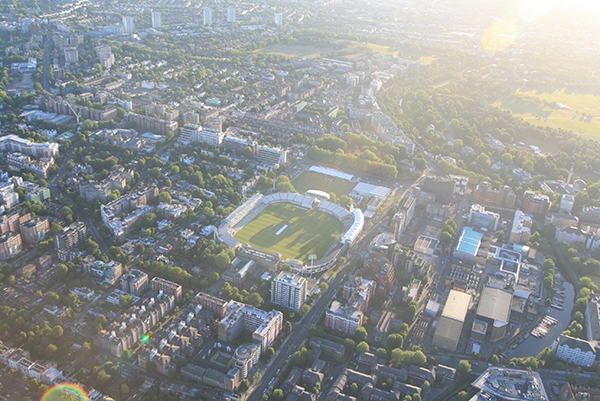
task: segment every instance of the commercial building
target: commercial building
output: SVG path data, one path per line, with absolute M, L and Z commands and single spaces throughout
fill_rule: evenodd
M 227 306 L 227 316 L 218 323 L 218 338 L 222 341 L 234 341 L 242 331 L 252 332 L 253 341 L 261 345 L 263 351 L 272 345 L 282 329 L 283 325 L 283 315 L 281 312 L 274 310 L 266 312 L 253 306 L 234 301 L 230 301 Z
M 14 256 L 20 252 L 23 248 L 22 238 L 20 234 L 15 232 L 6 232 L 0 236 L 0 260 L 6 260 Z
M 79 221 L 68 226 L 63 228 L 59 233 L 55 234 L 55 246 L 57 250 L 66 249 L 72 248 L 77 246 L 83 242 L 87 239 L 87 229 L 84 223 Z
M 483 235 L 475 231 L 469 227 L 464 227 L 462 232 L 459 238 L 456 248 L 453 253 L 453 257 L 457 259 L 471 264 L 475 262 L 475 257 L 481 244 L 481 242 Z
M 451 290 L 449 294 L 433 338 L 433 343 L 437 346 L 453 352 L 456 351 L 461 335 L 466 316 L 471 304 L 471 295 L 459 291 Z
M 180 302 L 182 298 L 182 286 L 178 284 L 162 278 L 160 277 L 154 277 L 151 281 L 151 286 L 153 291 L 160 293 L 164 293 L 169 294 L 174 296 L 176 302 Z
M 145 293 L 148 288 L 148 275 L 144 272 L 137 269 L 130 269 L 128 273 L 124 274 L 121 278 L 120 285 L 121 290 L 138 297 Z
M 20 227 L 20 231 L 22 239 L 25 244 L 34 245 L 38 243 L 46 238 L 50 232 L 50 223 L 48 218 L 43 218 L 38 216 L 30 220 L 23 223 Z
M 511 293 L 502 289 L 489 287 L 485 287 L 482 291 L 476 313 L 476 319 L 482 322 L 486 325 L 485 336 L 492 342 L 498 341 L 504 338 L 508 326 L 511 309 L 512 297 Z
M 486 211 L 485 207 L 481 205 L 477 204 L 472 204 L 468 217 L 469 224 L 473 227 L 480 228 L 484 228 L 487 230 L 491 230 L 495 231 L 497 229 L 500 219 L 500 214 L 489 211 Z
M 494 189 L 491 183 L 487 182 L 479 183 L 473 192 L 473 199 L 475 202 L 482 203 L 505 208 L 513 208 L 516 201 L 516 196 L 512 188 L 506 185 L 498 189 Z
M 542 194 L 538 194 L 532 191 L 527 190 L 524 194 L 522 199 L 522 203 L 523 209 L 526 213 L 537 213 L 544 214 L 548 212 L 550 208 L 551 204 L 550 198 L 546 195 Z
M 271 282 L 271 302 L 275 304 L 280 305 L 298 312 L 306 300 L 307 292 L 307 282 L 304 277 L 292 273 L 284 272 L 280 272 L 276 278 Z
M 526 215 L 522 210 L 516 209 L 511 230 L 509 237 L 509 242 L 515 244 L 524 244 L 530 239 L 531 235 L 531 229 L 533 221 L 531 216 Z

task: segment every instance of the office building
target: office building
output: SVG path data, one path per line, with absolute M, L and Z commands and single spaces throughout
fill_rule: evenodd
M 203 13 L 203 25 L 206 26 L 212 26 L 213 22 L 213 13 L 211 9 L 209 8 L 204 8 Z
M 461 335 L 466 316 L 470 306 L 471 300 L 471 295 L 451 289 L 433 338 L 433 343 L 439 347 L 453 352 L 456 351 Z
M 135 32 L 135 30 L 134 17 L 130 16 L 123 16 L 122 19 L 123 30 L 124 34 L 131 34 Z
M 20 234 L 15 232 L 6 232 L 0 236 L 0 260 L 6 260 L 14 256 L 20 252 L 23 248 L 22 238 Z
M 301 276 L 286 272 L 280 272 L 278 276 L 271 282 L 271 302 L 285 307 L 298 312 L 306 300 L 307 292 L 307 282 L 305 278 Z
M 23 242 L 29 245 L 34 245 L 45 239 L 48 235 L 50 231 L 50 223 L 48 218 L 36 217 L 35 218 L 25 222 L 20 226 L 20 231 L 22 238 Z
M 77 246 L 83 242 L 87 239 L 87 229 L 84 223 L 79 221 L 68 226 L 63 228 L 59 233 L 55 234 L 55 246 L 57 250 L 66 249 L 72 248 Z
M 236 9 L 232 7 L 228 7 L 230 8 L 227 8 L 227 22 L 230 23 L 235 23 L 236 21 Z
M 131 269 L 130 271 L 121 277 L 120 286 L 121 290 L 138 297 L 145 293 L 148 288 L 148 275 L 144 272 L 137 269 Z
M 174 296 L 176 301 L 177 302 L 181 301 L 182 297 L 182 286 L 178 284 L 164 279 L 160 277 L 154 277 L 151 282 L 152 290 L 159 293 L 162 291 L 164 293 L 169 294 Z
M 157 29 L 161 29 L 162 27 L 162 16 L 161 12 L 156 11 L 152 11 L 152 15 L 151 13 L 152 19 L 152 28 Z
M 477 204 L 472 204 L 468 218 L 468 222 L 470 226 L 478 228 L 483 228 L 489 230 L 495 231 L 496 230 L 500 220 L 500 214 L 489 211 L 486 211 L 484 206 Z

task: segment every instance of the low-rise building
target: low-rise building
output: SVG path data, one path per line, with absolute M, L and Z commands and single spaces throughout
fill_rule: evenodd
M 592 366 L 596 358 L 596 348 L 597 344 L 595 341 L 591 342 L 561 334 L 555 341 L 553 344 L 552 349 L 560 360 L 572 364 L 585 367 L 589 367 Z

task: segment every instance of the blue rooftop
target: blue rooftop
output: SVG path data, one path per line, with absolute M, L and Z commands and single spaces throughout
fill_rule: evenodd
M 462 252 L 475 256 L 481 243 L 482 235 L 469 227 L 465 227 L 462 232 L 457 245 L 456 250 Z

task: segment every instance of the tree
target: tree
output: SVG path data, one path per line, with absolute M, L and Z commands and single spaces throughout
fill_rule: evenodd
M 225 251 L 220 252 L 215 258 L 215 264 L 220 270 L 224 270 L 230 265 L 231 261 L 229 254 Z
M 208 279 L 211 284 L 213 284 L 219 281 L 220 277 L 219 273 L 215 271 L 213 271 L 208 275 Z
M 468 401 L 470 397 L 469 396 L 467 392 L 463 390 L 464 391 L 460 391 L 456 396 L 456 401 Z
M 498 364 L 499 362 L 499 358 L 496 354 L 492 354 L 489 358 L 489 362 L 493 364 Z
M 62 264 L 57 265 L 57 269 L 56 276 L 59 281 L 65 281 L 66 278 L 69 272 L 69 270 L 67 266 L 65 264 L 61 263 Z
M 576 385 L 578 381 L 578 377 L 576 373 L 572 372 L 570 372 L 569 374 L 568 372 L 566 379 L 568 383 L 572 385 Z
M 431 383 L 430 385 L 429 381 L 425 381 L 422 386 L 421 389 L 423 394 L 424 394 L 428 393 L 431 389 Z
M 63 336 L 64 332 L 62 326 L 58 325 L 54 327 L 53 327 L 51 335 L 53 338 L 57 339 Z
M 292 331 L 293 327 L 291 322 L 287 321 L 286 322 L 284 325 L 284 331 L 289 334 Z
M 354 339 L 357 341 L 364 341 L 367 339 L 368 335 L 367 330 L 363 327 L 362 326 L 357 328 L 354 335 Z
M 66 296 L 66 303 L 72 308 L 77 308 L 80 304 L 81 302 L 78 295 L 73 292 L 69 292 Z
M 265 358 L 268 362 L 270 360 L 275 353 L 275 351 L 273 347 L 269 347 L 265 352 Z
M 307 304 L 303 304 L 301 308 L 300 309 L 299 313 L 302 317 L 303 316 L 310 311 L 310 306 Z
M 466 376 L 472 372 L 472 367 L 468 360 L 461 360 L 458 365 L 457 369 L 457 373 L 462 376 Z
M 160 193 L 159 192 L 158 198 L 159 202 L 170 204 L 172 202 L 172 198 L 169 192 L 165 191 L 164 191 Z
M 370 347 L 368 343 L 364 341 L 362 341 L 358 343 L 356 347 L 356 353 L 360 353 L 367 352 L 370 350 Z
M 388 349 L 402 348 L 403 346 L 404 337 L 400 334 L 394 333 L 389 335 L 388 336 L 386 340 L 386 341 Z
M 257 370 L 253 376 L 253 378 L 252 382 L 255 383 L 259 382 L 262 378 L 262 374 L 258 371 Z
M 327 291 L 329 287 L 327 283 L 326 282 L 322 282 L 319 284 L 319 288 L 322 293 L 326 292 Z
M 53 344 L 48 344 L 48 345 L 46 348 L 46 355 L 49 356 L 54 355 L 54 354 L 57 350 L 57 346 Z
M 130 307 L 133 301 L 132 298 L 132 296 L 128 294 L 124 294 L 126 295 L 122 295 L 119 299 L 119 307 L 122 309 L 120 310 L 125 310 Z
M 358 393 L 358 388 L 359 388 L 357 383 L 352 383 L 350 387 L 350 392 L 355 395 Z
M 313 393 L 318 395 L 320 393 L 321 389 L 321 383 L 317 381 L 314 386 L 312 391 Z
M 449 232 L 445 231 L 442 231 L 439 236 L 439 239 L 442 244 L 448 244 L 452 240 L 452 236 Z
M 125 383 L 123 383 L 120 388 L 122 396 L 123 395 L 125 395 L 129 393 L 129 388 L 127 384 Z
M 246 303 L 247 303 L 256 307 L 259 307 L 263 305 L 264 301 L 262 297 L 259 293 L 255 292 L 252 292 L 248 297 L 246 301 Z
M 379 358 L 387 358 L 387 350 L 384 348 L 378 348 L 376 352 L 376 356 Z
M 53 305 L 57 305 L 60 299 L 60 297 L 54 292 L 48 292 L 50 293 L 46 294 L 45 298 L 47 302 Z
M 356 347 L 356 345 L 355 341 L 349 338 L 345 338 L 343 341 L 343 344 L 348 351 L 352 353 L 353 353 Z
M 591 388 L 597 388 L 598 386 L 598 378 L 596 377 L 590 377 L 587 382 L 587 386 Z
M 283 390 L 279 389 L 274 389 L 271 398 L 272 400 L 279 401 L 283 399 L 284 395 L 284 394 Z

